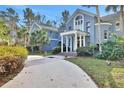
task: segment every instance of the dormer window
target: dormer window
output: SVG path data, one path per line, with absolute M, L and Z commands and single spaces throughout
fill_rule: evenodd
M 77 22 L 75 22 L 75 25 L 77 25 Z
M 74 26 L 75 30 L 78 30 L 83 31 L 84 29 L 83 30 L 84 25 L 84 21 L 82 20 L 84 20 L 83 15 L 77 15 L 74 20 L 74 24 L 75 28 Z
M 78 21 L 78 25 L 80 25 L 80 21 Z
M 83 20 L 81 20 L 81 24 L 83 24 Z

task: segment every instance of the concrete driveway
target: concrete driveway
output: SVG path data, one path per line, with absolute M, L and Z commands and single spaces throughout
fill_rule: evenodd
M 97 86 L 95 84 L 87 74 L 77 66 L 67 61 L 63 60 L 65 58 L 62 56 L 53 55 L 53 56 L 46 57 L 36 56 L 29 56 L 24 68 L 15 78 L 7 83 L 3 86 L 1 87 L 6 88 L 82 88 L 96 88 Z

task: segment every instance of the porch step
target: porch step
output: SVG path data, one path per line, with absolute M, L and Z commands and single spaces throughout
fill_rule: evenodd
M 62 52 L 64 53 L 59 53 L 59 55 L 68 56 L 75 56 L 73 57 L 77 56 L 77 53 L 75 52 Z

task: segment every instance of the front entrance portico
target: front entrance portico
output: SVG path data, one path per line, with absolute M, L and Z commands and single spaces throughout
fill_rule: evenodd
M 60 33 L 61 39 L 61 52 L 64 52 L 63 48 L 65 47 L 63 46 L 65 43 L 66 51 L 67 52 L 76 52 L 76 49 L 79 47 L 83 47 L 81 46 L 85 47 L 86 45 L 86 41 L 85 43 L 86 39 L 85 41 L 86 33 L 87 32 L 77 31 L 66 31 L 68 32 L 64 32 Z

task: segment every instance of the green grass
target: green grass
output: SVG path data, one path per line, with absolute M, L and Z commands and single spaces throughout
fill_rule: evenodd
M 96 83 L 99 87 L 117 87 L 115 88 L 121 87 L 121 88 L 123 87 L 124 89 L 124 62 L 112 62 L 112 65 L 111 66 L 107 66 L 106 62 L 104 61 L 106 60 L 101 60 L 89 57 L 78 57 L 74 58 L 69 58 L 65 59 L 77 65 L 81 68 L 87 72 L 87 75 L 88 73 L 90 77 L 91 75 L 91 77 Z

